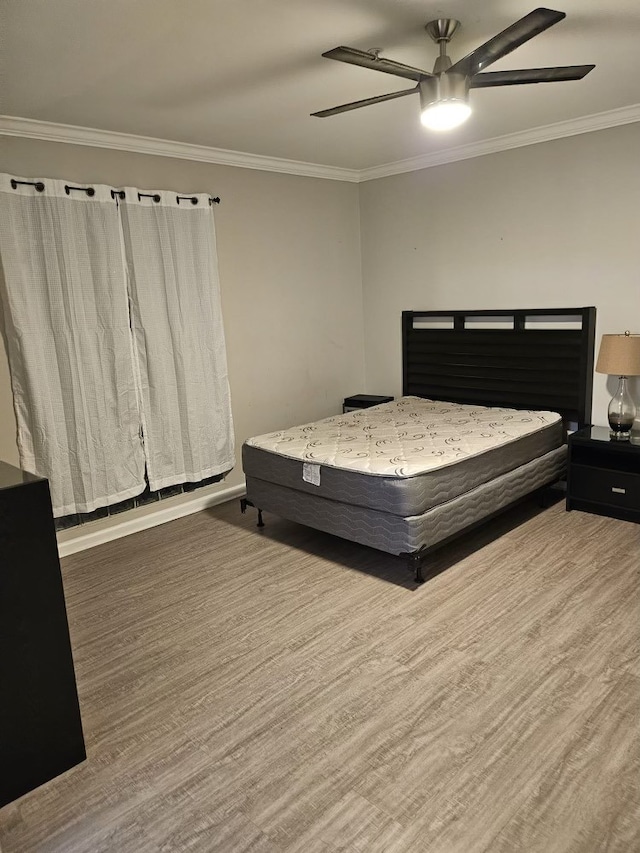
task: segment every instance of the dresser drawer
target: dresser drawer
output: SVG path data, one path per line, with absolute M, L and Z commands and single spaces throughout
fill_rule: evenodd
M 570 470 L 570 493 L 573 498 L 635 510 L 640 509 L 640 476 L 637 474 L 576 464 L 572 464 Z

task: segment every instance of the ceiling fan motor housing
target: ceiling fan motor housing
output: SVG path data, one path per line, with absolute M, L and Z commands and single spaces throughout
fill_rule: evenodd
M 467 103 L 469 90 L 469 78 L 463 74 L 449 72 L 438 74 L 429 78 L 423 78 L 419 83 L 419 90 L 421 106 L 423 112 L 430 104 L 455 101 Z

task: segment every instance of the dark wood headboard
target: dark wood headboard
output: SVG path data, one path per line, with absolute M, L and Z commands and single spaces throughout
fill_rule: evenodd
M 591 419 L 595 321 L 596 307 L 559 309 L 443 311 L 404 311 L 402 315 L 403 352 L 403 394 L 454 402 L 557 411 L 567 424 L 587 425 Z

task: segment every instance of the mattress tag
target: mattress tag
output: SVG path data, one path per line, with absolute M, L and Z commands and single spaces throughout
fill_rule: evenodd
M 320 465 L 311 463 L 303 462 L 303 480 L 308 483 L 318 486 L 320 485 Z

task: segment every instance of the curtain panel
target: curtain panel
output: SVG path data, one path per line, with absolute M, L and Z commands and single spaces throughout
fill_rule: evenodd
M 22 468 L 49 479 L 55 516 L 89 512 L 142 493 L 148 480 L 152 490 L 228 472 L 235 465 L 230 400 L 218 278 L 214 223 L 208 196 L 189 196 L 180 203 L 175 193 L 91 185 L 92 191 L 49 179 L 40 179 L 41 193 L 34 186 L 36 182 L 0 175 L 0 250 L 4 272 L 0 294 L 18 429 L 18 446 Z
M 126 188 L 121 208 L 126 257 L 128 262 L 131 315 L 137 370 L 141 390 L 144 443 L 150 488 L 154 490 L 185 482 L 194 482 L 229 471 L 234 465 L 233 432 L 218 273 L 213 213 L 207 195 L 183 197 L 160 191 L 138 198 L 137 190 Z
M 49 479 L 55 515 L 87 512 L 141 493 L 144 489 L 144 454 L 140 434 L 140 419 L 129 329 L 127 289 L 118 211 L 107 187 L 97 186 L 91 198 L 85 193 L 66 193 L 64 181 L 46 180 L 46 191 L 38 194 L 31 185 L 12 187 L 9 176 L 0 175 L 0 250 L 4 275 L 0 284 L 5 337 L 10 369 L 21 467 Z

